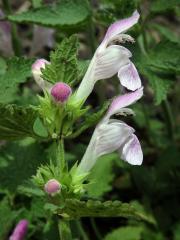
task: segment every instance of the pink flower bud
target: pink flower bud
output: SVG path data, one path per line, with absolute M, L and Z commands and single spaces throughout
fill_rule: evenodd
M 37 84 L 43 89 L 45 89 L 45 82 L 42 78 L 41 76 L 42 74 L 41 69 L 45 69 L 45 65 L 48 64 L 50 64 L 47 60 L 43 59 L 40 59 L 36 60 L 34 64 L 32 66 L 32 70 L 33 76 Z
M 19 222 L 16 226 L 12 234 L 9 239 L 10 240 L 23 240 L 27 232 L 28 226 L 28 221 L 24 219 L 24 220 L 19 221 Z
M 61 82 L 56 83 L 54 86 L 53 86 L 51 90 L 51 94 L 56 102 L 60 102 L 63 103 L 66 101 L 67 101 L 68 97 L 71 95 L 72 91 L 70 86 L 65 83 Z
M 32 67 L 32 71 L 35 72 L 41 72 L 41 68 L 43 68 L 44 69 L 46 64 L 50 64 L 49 63 L 47 60 L 43 59 L 38 59 L 33 63 Z
M 52 179 L 48 181 L 45 185 L 44 189 L 47 193 L 51 195 L 52 194 L 54 194 L 60 192 L 61 188 L 61 186 L 59 182 L 55 179 Z

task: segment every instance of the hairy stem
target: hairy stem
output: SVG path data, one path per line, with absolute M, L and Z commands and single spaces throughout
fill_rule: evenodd
M 65 160 L 65 156 L 64 145 L 64 141 L 63 137 L 61 137 L 57 144 L 58 145 L 57 148 L 57 158 L 56 158 L 58 169 L 59 167 L 60 172 L 63 170 L 67 171 L 68 170 L 68 166 Z
M 62 218 L 58 220 L 58 228 L 59 232 L 60 240 L 72 240 L 72 236 L 71 232 L 70 225 L 69 221 Z

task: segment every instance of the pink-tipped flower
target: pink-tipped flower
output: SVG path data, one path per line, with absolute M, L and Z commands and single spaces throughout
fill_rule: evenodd
M 128 90 L 135 91 L 141 87 L 141 81 L 138 73 L 136 69 L 134 64 L 132 63 L 130 59 L 132 56 L 131 52 L 127 49 L 119 44 L 126 42 L 134 42 L 133 38 L 127 34 L 124 33 L 135 24 L 137 23 L 140 16 L 136 10 L 130 17 L 120 20 L 114 23 L 109 27 L 103 40 L 97 49 L 91 61 L 87 71 L 76 93 L 76 99 L 80 101 L 86 99 L 92 91 L 96 82 L 102 79 L 106 79 L 111 77 L 118 73 L 118 77 L 122 86 L 126 87 Z
M 44 59 L 39 59 L 37 60 L 36 60 L 32 66 L 32 70 L 33 76 L 36 82 L 39 86 L 41 88 L 44 90 L 46 90 L 50 87 L 50 83 L 49 83 L 46 81 L 41 77 L 42 73 L 41 70 L 44 69 L 45 69 L 46 64 L 50 64 L 51 63 Z
M 98 158 L 103 155 L 111 153 L 114 151 L 118 151 L 122 159 L 132 165 L 141 165 L 143 160 L 143 155 L 142 151 L 141 146 L 138 139 L 134 134 L 135 130 L 122 121 L 114 119 L 110 119 L 114 114 L 118 114 L 127 115 L 133 113 L 132 109 L 126 108 L 129 105 L 134 103 L 142 97 L 143 93 L 143 87 L 133 92 L 132 92 L 116 97 L 111 104 L 105 116 L 97 126 L 93 134 L 89 144 L 83 157 L 78 167 L 78 174 L 82 174 L 90 171 L 95 164 Z
M 55 179 L 53 179 L 49 180 L 45 185 L 44 188 L 45 192 L 46 192 L 50 195 L 56 194 L 56 193 L 60 192 L 61 188 L 61 184 Z
M 19 222 L 16 226 L 12 234 L 9 239 L 10 240 L 22 240 L 24 239 L 27 232 L 28 226 L 28 221 L 24 219 L 24 220 L 19 221 Z
M 70 86 L 65 83 L 61 82 L 56 83 L 54 86 L 53 86 L 51 90 L 51 94 L 56 102 L 58 102 L 62 103 L 66 102 L 69 96 L 71 95 L 72 91 Z

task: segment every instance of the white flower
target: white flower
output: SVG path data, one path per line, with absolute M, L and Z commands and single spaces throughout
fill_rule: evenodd
M 132 55 L 130 51 L 124 47 L 114 44 L 114 42 L 120 42 L 128 41 L 133 42 L 134 40 L 132 37 L 123 33 L 139 21 L 139 14 L 136 10 L 131 17 L 118 21 L 113 24 L 109 27 L 103 40 L 99 47 L 97 49 L 93 57 L 86 73 L 76 93 L 76 99 L 80 101 L 86 99 L 92 91 L 96 82 L 101 79 L 106 79 L 111 77 L 117 73 L 120 81 L 123 86 L 130 90 L 134 91 L 141 87 L 141 81 L 138 73 L 134 65 L 130 60 L 130 58 Z
M 110 119 L 111 116 L 115 114 L 120 114 L 124 113 L 128 114 L 133 112 L 131 109 L 124 108 L 141 98 L 143 94 L 143 87 L 133 92 L 125 94 L 121 96 L 116 97 L 111 104 L 105 116 L 97 126 L 93 134 L 89 144 L 83 157 L 78 167 L 77 173 L 82 174 L 86 172 L 89 172 L 96 162 L 97 158 L 101 156 L 112 152 L 118 150 L 122 159 L 133 165 L 141 165 L 143 160 L 143 155 L 140 144 L 137 137 L 134 134 L 135 130 L 122 121 L 114 119 Z

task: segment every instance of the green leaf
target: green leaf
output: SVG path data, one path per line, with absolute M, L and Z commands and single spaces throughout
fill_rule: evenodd
M 81 201 L 74 199 L 67 199 L 65 203 L 65 208 L 61 209 L 58 210 L 58 214 L 59 214 L 65 217 L 75 218 L 86 217 L 117 217 L 134 218 L 138 220 L 142 220 L 147 221 L 149 222 L 148 218 L 143 214 L 131 206 L 131 204 L 125 203 L 123 203 L 119 201 L 108 201 L 104 202 L 88 200 L 87 202 L 85 201 Z
M 114 177 L 114 175 L 112 169 L 113 165 L 113 161 L 117 158 L 117 155 L 115 154 L 108 154 L 110 155 L 106 155 L 98 159 L 98 160 L 92 171 L 89 176 L 90 184 L 88 185 L 87 186 L 88 195 L 92 197 L 96 197 L 96 198 L 100 197 L 105 193 L 111 190 L 112 188 L 112 184 L 111 184 Z
M 167 98 L 167 95 L 170 90 L 172 86 L 172 81 L 171 81 L 167 79 L 157 75 L 157 73 L 150 71 L 146 71 L 144 75 L 148 78 L 148 80 L 154 91 L 154 96 L 155 104 L 158 105 L 164 100 Z
M 43 75 L 43 79 L 53 83 L 53 84 L 60 81 L 71 85 L 75 79 L 76 80 L 78 77 L 78 70 L 77 59 L 76 57 L 78 44 L 77 39 L 77 37 L 73 36 L 69 37 L 71 38 L 65 38 L 58 46 L 54 52 L 51 52 L 50 56 L 50 60 L 51 64 L 47 65 L 46 64 L 46 69 L 42 70 Z
M 5 198 L 1 201 L 0 202 L 0 239 L 7 239 L 7 236 L 12 226 L 13 222 L 17 215 L 17 212 L 11 210 L 10 205 L 7 198 Z
M 31 136 L 32 137 L 36 137 L 35 133 L 33 131 L 33 126 L 37 116 L 37 113 L 33 108 L 29 107 L 21 107 L 14 105 L 8 105 L 0 104 L 0 117 L 1 115 L 0 122 L 0 139 L 5 140 L 10 140 L 21 139 L 25 137 Z
M 180 4 L 179 0 L 173 0 L 169 1 L 165 0 L 154 0 L 153 2 L 152 0 L 151 7 L 151 11 L 155 13 L 166 12 L 166 11 L 171 10 L 180 5 Z
M 44 153 L 43 148 L 38 144 L 31 141 L 31 142 L 23 140 L 22 142 L 17 142 L 19 143 L 14 142 L 6 146 L 2 149 L 1 160 L 2 161 L 3 159 L 3 166 L 0 165 L 0 183 L 1 189 L 7 189 L 12 192 L 14 193 L 19 185 L 21 185 L 26 181 L 34 174 L 36 173 L 36 170 L 38 166 L 46 161 L 46 157 Z
M 43 0 L 31 0 L 32 2 L 33 7 L 36 8 L 40 8 L 42 5 Z
M 41 118 L 36 118 L 35 123 L 34 121 L 33 129 L 36 134 L 41 137 L 46 138 L 48 137 L 48 133 L 47 130 L 40 119 Z
M 7 95 L 9 100 L 9 97 L 17 92 L 17 88 L 19 84 L 24 82 L 28 79 L 27 78 L 31 76 L 31 70 L 32 60 L 21 58 L 14 57 L 9 59 L 6 62 L 2 63 L 2 59 L 0 63 L 1 64 L 0 67 L 3 64 L 3 68 L 1 68 L 0 79 L 0 102 L 4 103 L 8 102 L 7 97 Z
M 163 41 L 158 44 L 147 53 L 149 53 L 147 59 L 145 59 L 145 63 L 149 69 L 157 71 L 162 71 L 165 73 L 171 74 L 180 73 L 180 64 L 179 66 L 180 58 L 180 44 L 178 43 L 173 42 L 166 40 L 168 41 Z
M 106 235 L 107 236 L 103 239 L 106 240 L 140 240 L 141 238 L 141 234 L 143 230 L 143 227 L 139 226 L 125 226 L 127 227 L 122 227 L 114 230 L 110 233 Z
M 81 80 L 84 76 L 88 68 L 90 61 L 91 60 L 79 60 L 78 63 L 78 79 Z
M 158 44 L 153 48 L 148 51 L 148 55 L 146 56 L 142 56 L 137 63 L 140 71 L 148 80 L 152 87 L 154 91 L 155 104 L 159 104 L 163 101 L 162 100 L 166 99 L 167 95 L 171 88 L 173 82 L 174 76 L 179 74 L 180 70 L 179 61 L 180 63 L 180 44 L 175 42 L 173 42 L 166 40 L 168 41 L 163 41 Z
M 21 23 L 32 23 L 44 25 L 44 26 L 59 27 L 63 30 L 68 31 L 68 30 L 73 31 L 71 30 L 75 31 L 80 29 L 85 26 L 89 17 L 91 13 L 88 2 L 87 0 L 61 0 L 60 3 L 48 5 L 37 9 L 33 9 L 19 14 L 7 16 L 10 21 Z

